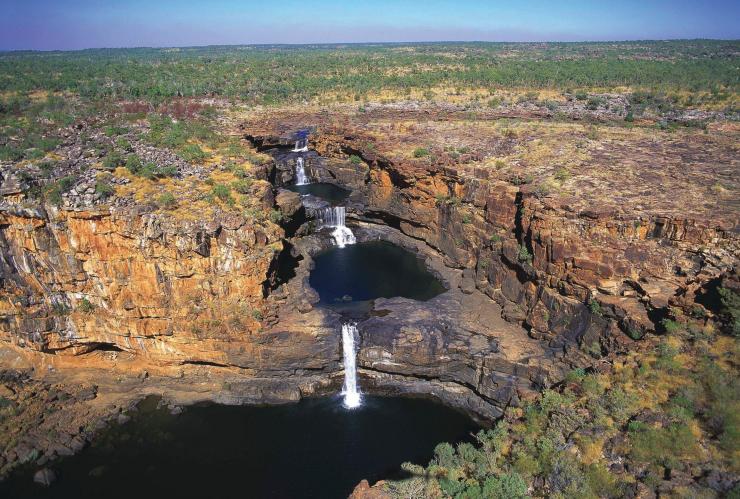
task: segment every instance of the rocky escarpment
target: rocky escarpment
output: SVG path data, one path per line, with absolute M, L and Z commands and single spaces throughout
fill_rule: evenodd
M 199 222 L 175 222 L 165 215 L 104 207 L 95 211 L 37 210 L 6 207 L 1 219 L 3 250 L 3 340 L 9 344 L 51 355 L 80 355 L 97 350 L 120 352 L 121 357 L 134 356 L 152 364 L 207 364 L 238 367 L 252 373 L 293 368 L 295 363 L 311 369 L 314 355 L 327 348 L 333 353 L 334 341 L 325 344 L 317 331 L 296 331 L 294 335 L 259 335 L 270 269 L 280 252 L 282 231 L 274 225 L 251 225 L 239 216 Z
M 434 382 L 448 381 L 498 408 L 515 403 L 531 389 L 551 385 L 570 367 L 595 365 L 604 354 L 622 351 L 647 335 L 661 332 L 663 320 L 672 317 L 674 307 L 694 307 L 694 295 L 703 285 L 732 268 L 737 262 L 736 218 L 732 210 L 713 220 L 700 214 L 692 216 L 672 205 L 639 210 L 614 204 L 609 198 L 598 202 L 589 191 L 580 196 L 550 194 L 535 183 L 501 175 L 480 163 L 486 154 L 474 150 L 453 156 L 441 150 L 432 162 L 427 159 L 401 159 L 380 153 L 384 144 L 366 132 L 349 133 L 353 124 L 344 123 L 341 130 L 325 123 L 311 144 L 325 159 L 321 165 L 338 184 L 354 188 L 349 204 L 358 223 L 384 227 L 384 238 L 416 240 L 420 253 L 435 253 L 449 271 L 459 273 L 459 278 L 450 280 L 456 290 L 424 305 L 400 299 L 376 301 L 375 310 L 378 314 L 358 326 L 362 336 L 360 363 L 368 374 L 391 384 L 397 375 L 412 377 L 433 391 Z M 286 129 L 279 120 L 269 124 L 247 129 L 249 138 L 262 149 L 290 144 L 290 133 L 270 133 Z M 499 305 L 498 314 L 511 324 L 523 325 L 527 334 L 491 322 L 495 314 L 465 323 L 471 311 L 487 307 L 494 302 Z M 500 144 L 489 144 L 493 149 L 514 150 L 517 141 L 504 135 Z M 519 344 L 502 348 L 497 338 L 520 338 Z M 647 190 L 656 175 L 639 170 Z M 526 349 L 527 355 L 516 355 L 517 348 Z M 384 130 L 390 126 L 381 120 L 379 126 Z M 283 172 L 289 178 L 290 167 Z
M 603 178 L 585 175 L 574 191 L 550 193 L 523 171 L 500 170 L 487 161 L 490 154 L 509 154 L 523 146 L 523 139 L 508 132 L 480 138 L 486 150 L 461 145 L 453 151 L 431 145 L 403 157 L 394 152 L 399 143 L 385 142 L 349 121 L 330 125 L 313 116 L 322 126 L 314 135 L 304 164 L 313 178 L 353 189 L 347 201 L 349 220 L 359 240 L 386 239 L 417 253 L 448 287 L 448 291 L 424 303 L 400 298 L 376 300 L 369 315 L 359 318 L 359 373 L 365 390 L 433 395 L 488 420 L 559 380 L 574 367 L 598 366 L 603 355 L 623 350 L 646 335 L 661 331 L 661 321 L 676 307 L 694 307 L 694 294 L 737 262 L 736 212 L 729 208 L 712 220 L 710 204 L 697 205 L 695 216 L 661 197 L 664 209 L 648 202 L 651 191 L 660 194 L 643 168 L 637 171 L 645 189 L 629 202 L 599 197 Z M 245 125 L 244 133 L 260 151 L 278 147 L 274 164 L 260 167 L 259 178 L 268 178 L 276 189 L 256 181 L 249 191 L 264 212 L 275 211 L 274 222 L 217 210 L 209 218 L 195 212 L 185 220 L 153 208 L 144 200 L 125 202 L 65 203 L 62 208 L 24 204 L 11 188 L 0 213 L 2 251 L 1 340 L 14 352 L 29 359 L 36 368 L 95 368 L 105 372 L 150 372 L 186 380 L 195 374 L 209 379 L 209 392 L 200 398 L 229 403 L 289 401 L 339 385 L 341 376 L 339 327 L 345 318 L 335 311 L 315 306 L 319 298 L 308 282 L 313 256 L 327 246 L 327 238 L 313 231 L 297 195 L 279 188 L 292 182 L 297 156 L 289 151 L 294 139 L 268 120 L 260 127 Z M 417 129 L 393 138 L 385 121 L 379 126 L 391 139 L 411 148 Z M 610 150 L 593 150 L 595 162 L 609 158 Z M 155 377 L 162 391 L 172 390 L 167 381 Z M 311 119 L 288 117 L 291 127 Z M 642 210 L 629 209 L 644 202 Z

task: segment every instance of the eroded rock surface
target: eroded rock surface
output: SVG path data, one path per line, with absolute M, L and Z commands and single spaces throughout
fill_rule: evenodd
M 0 212 L 0 268 L 2 274 L 0 338 L 4 349 L 36 369 L 36 376 L 73 377 L 78 371 L 94 369 L 104 382 L 123 374 L 147 372 L 146 383 L 173 394 L 193 380 L 205 380 L 201 391 L 183 400 L 214 400 L 226 403 L 278 403 L 337 388 L 341 382 L 340 313 L 316 306 L 319 298 L 308 282 L 313 256 L 329 244 L 327 237 L 315 234 L 299 195 L 278 188 L 293 182 L 296 163 L 292 131 L 315 124 L 305 165 L 312 178 L 353 189 L 347 202 L 348 220 L 360 240 L 381 238 L 418 252 L 449 290 L 425 303 L 399 298 L 375 300 L 368 315 L 358 320 L 360 383 L 368 390 L 433 395 L 486 419 L 498 416 L 502 410 L 561 380 L 568 369 L 596 365 L 602 356 L 629 348 L 639 339 L 656 332 L 671 307 L 693 307 L 693 295 L 737 264 L 739 211 L 734 192 L 738 170 L 736 129 L 657 139 L 640 130 L 592 130 L 579 124 L 500 124 L 496 113 L 472 121 L 462 112 L 385 107 L 331 117 L 322 113 L 276 113 L 252 116 L 240 130 L 259 150 L 272 151 L 276 161 L 260 166 L 261 184 L 250 191 L 266 211 L 274 210 L 283 220 L 257 222 L 230 212 L 178 220 L 131 198 L 63 203 L 61 208 L 24 202 L 17 178 L 3 178 Z M 179 174 L 200 178 L 203 169 L 188 169 L 174 158 Z M 126 400 L 140 398 L 151 389 L 134 389 Z M 287 260 L 290 277 L 279 275 Z

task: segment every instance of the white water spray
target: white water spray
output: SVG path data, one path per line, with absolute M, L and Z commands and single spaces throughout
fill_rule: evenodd
M 333 228 L 332 235 L 338 247 L 343 248 L 347 245 L 356 244 L 356 239 L 351 230 L 345 225 L 346 213 L 345 207 L 333 207 L 325 208 L 319 211 L 319 218 L 322 227 Z
M 307 175 L 305 170 L 304 161 L 304 157 L 298 157 L 296 160 L 296 173 L 295 171 L 296 179 L 296 185 L 305 185 L 310 183 L 310 180 Z
M 355 334 L 357 331 L 356 324 L 352 323 L 342 324 L 343 360 L 345 377 L 342 395 L 344 396 L 344 404 L 346 408 L 351 409 L 361 406 L 361 394 L 357 385 L 355 338 Z
M 305 139 L 300 139 L 296 141 L 295 146 L 293 152 L 304 152 L 308 151 L 308 140 L 304 138 Z

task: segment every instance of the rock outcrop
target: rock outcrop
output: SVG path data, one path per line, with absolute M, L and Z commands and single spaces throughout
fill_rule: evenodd
M 64 203 L 61 208 L 24 203 L 17 179 L 8 176 L 0 187 L 6 198 L 0 208 L 0 338 L 5 346 L 40 368 L 92 367 L 117 372 L 147 371 L 170 378 L 198 375 L 210 380 L 208 399 L 226 403 L 285 402 L 340 386 L 341 377 L 340 313 L 320 306 L 308 279 L 315 254 L 328 246 L 327 237 L 311 233 L 310 215 L 299 195 L 281 188 L 293 181 L 296 159 L 291 132 L 305 123 L 316 124 L 304 165 L 314 179 L 353 189 L 347 201 L 347 218 L 359 241 L 380 238 L 416 252 L 447 286 L 447 291 L 425 303 L 401 298 L 375 300 L 368 315 L 359 318 L 359 375 L 366 391 L 430 394 L 488 420 L 560 380 L 574 367 L 597 366 L 602 356 L 629 348 L 643 337 L 661 331 L 661 322 L 676 307 L 703 306 L 693 299 L 738 262 L 738 217 L 735 203 L 711 184 L 710 160 L 718 158 L 726 173 L 738 170 L 727 137 L 661 144 L 661 164 L 654 168 L 646 159 L 658 147 L 647 138 L 618 135 L 605 143 L 589 143 L 588 132 L 561 148 L 580 159 L 566 168 L 538 163 L 535 153 L 520 152 L 536 139 L 526 131 L 492 130 L 489 123 L 468 123 L 459 111 L 436 116 L 416 111 L 384 109 L 330 120 L 323 114 L 256 116 L 242 131 L 259 150 L 272 152 L 275 162 L 257 167 L 262 191 L 250 191 L 265 212 L 259 222 L 231 211 L 181 220 L 131 199 Z M 678 195 L 680 159 L 695 162 L 694 181 Z M 636 154 L 620 171 L 609 168 L 618 151 L 625 148 Z M 628 184 L 614 195 L 617 174 Z M 717 198 L 700 201 L 703 193 L 717 191 Z

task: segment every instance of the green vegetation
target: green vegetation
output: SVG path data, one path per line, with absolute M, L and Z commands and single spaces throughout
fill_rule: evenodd
M 518 251 L 517 256 L 518 260 L 523 263 L 532 264 L 532 256 L 525 244 L 520 244 L 518 247 Z
M 105 182 L 98 181 L 95 185 L 95 192 L 99 194 L 104 198 L 107 198 L 114 194 L 115 190 L 111 185 Z
M 481 431 L 475 438 L 476 443 L 442 444 L 437 446 L 433 460 L 425 467 L 407 463 L 402 466 L 411 477 L 387 484 L 387 491 L 401 497 L 410 490 L 416 490 L 419 497 L 490 498 L 495 497 L 525 497 L 530 486 L 534 497 L 616 498 L 633 495 L 635 477 L 651 488 L 660 485 L 666 475 L 687 473 L 707 465 L 737 473 L 740 469 L 737 451 L 740 446 L 740 383 L 735 364 L 724 362 L 735 357 L 738 347 L 737 338 L 719 335 L 709 328 L 701 339 L 692 336 L 688 329 L 702 327 L 702 322 L 683 317 L 690 324 L 664 337 L 655 347 L 631 354 L 608 373 L 591 373 L 584 369 L 574 369 L 559 388 L 544 391 L 538 399 L 507 410 L 504 417 L 493 429 Z M 716 497 L 715 493 L 700 483 L 693 482 L 672 491 L 675 497 Z M 641 473 L 614 473 L 609 467 L 616 459 Z
M 83 297 L 80 301 L 77 307 L 77 309 L 79 312 L 88 314 L 93 312 L 95 308 L 95 307 L 88 299 Z
M 131 171 L 133 169 L 128 166 L 128 159 L 123 157 L 123 155 L 116 151 L 110 151 L 106 156 L 103 161 L 103 165 L 106 169 L 113 170 L 118 167 L 126 165 Z
M 177 201 L 175 197 L 171 192 L 165 192 L 158 197 L 157 202 L 160 207 L 164 209 L 174 209 L 177 205 Z
M 722 313 L 725 317 L 729 325 L 729 329 L 734 336 L 740 337 L 740 293 L 732 289 L 722 287 L 718 289 L 722 306 Z
M 428 156 L 431 154 L 430 150 L 426 148 L 418 147 L 420 148 L 416 148 L 413 152 L 413 156 L 416 158 L 420 158 Z
M 279 224 L 283 219 L 283 215 L 280 210 L 274 209 L 272 209 L 269 214 L 269 218 L 272 223 Z
M 188 144 L 181 148 L 180 154 L 184 160 L 191 162 L 201 162 L 207 158 L 208 156 L 198 145 L 194 144 Z
M 455 88 L 560 88 L 633 86 L 666 90 L 682 89 L 710 91 L 714 99 L 722 99 L 737 89 L 738 41 L 695 40 L 650 42 L 519 44 L 503 43 L 378 44 L 345 46 L 321 45 L 306 47 L 248 46 L 182 48 L 176 49 L 105 49 L 58 53 L 11 52 L 0 55 L 0 92 L 67 91 L 91 99 L 143 99 L 154 103 L 178 96 L 190 97 L 219 96 L 238 98 L 253 104 L 273 104 L 311 99 L 332 90 L 343 92 L 353 101 L 384 89 L 403 91 L 410 88 L 425 91 L 436 86 Z M 0 100 L 2 112 L 18 112 L 30 104 L 21 96 Z M 449 61 L 455 61 L 455 71 L 449 70 Z M 589 99 L 584 93 L 576 93 L 576 98 Z M 497 104 L 496 99 L 490 99 L 489 106 Z M 111 127 L 113 135 L 121 131 Z
M 53 205 L 58 206 L 62 203 L 62 194 L 70 190 L 77 181 L 77 177 L 69 175 L 71 176 L 66 176 L 53 183 L 48 185 L 42 189 L 40 196 L 41 197 Z
M 230 187 L 224 184 L 214 184 L 212 190 L 212 196 L 226 203 L 231 206 L 235 205 L 235 201 L 231 194 L 231 190 Z
M 177 174 L 177 168 L 173 166 L 158 166 L 152 162 L 142 163 L 141 159 L 135 154 L 131 154 L 126 159 L 126 168 L 133 174 L 147 179 L 151 179 L 167 177 L 171 177 Z
M 602 311 L 601 304 L 596 300 L 592 298 L 592 299 L 589 300 L 588 305 L 589 309 L 591 313 L 598 316 L 602 316 Z
M 564 182 L 568 180 L 571 176 L 571 175 L 570 171 L 566 168 L 563 167 L 558 169 L 554 176 L 554 178 L 560 182 Z

